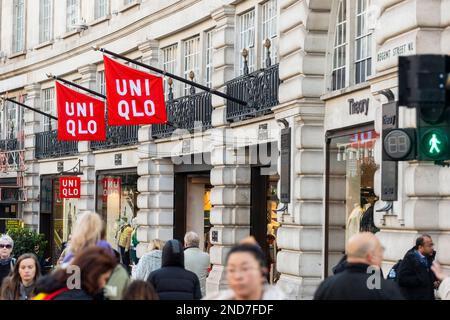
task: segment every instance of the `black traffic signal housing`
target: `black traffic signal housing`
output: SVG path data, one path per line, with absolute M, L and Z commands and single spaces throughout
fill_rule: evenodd
M 382 161 L 406 161 L 415 160 L 417 155 L 416 150 L 416 128 L 395 128 L 393 129 L 389 129 L 383 130 L 383 140 Z
M 450 71 L 450 56 L 440 55 L 417 55 L 415 56 L 409 56 L 399 57 L 399 105 L 411 108 L 416 108 L 417 116 L 416 144 L 417 160 L 426 161 L 439 161 L 450 160 L 450 91 L 446 87 Z

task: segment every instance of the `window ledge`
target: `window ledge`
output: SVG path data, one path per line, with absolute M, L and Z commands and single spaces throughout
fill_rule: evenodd
M 48 40 L 50 41 L 46 41 L 42 43 L 41 43 L 34 47 L 34 50 L 42 49 L 43 48 L 51 45 L 55 42 L 52 40 Z
M 7 58 L 12 59 L 13 59 L 18 57 L 26 55 L 26 50 L 22 50 L 24 51 L 20 51 L 12 54 Z
M 136 6 L 141 4 L 141 0 L 135 0 L 135 1 L 129 4 L 125 5 L 119 9 L 119 12 L 122 13 Z
M 95 20 L 90 23 L 89 22 L 89 26 L 94 26 L 103 22 L 107 21 L 111 19 L 111 15 L 109 13 L 108 15 L 101 17 Z
M 80 30 L 74 29 L 76 30 L 72 30 L 65 33 L 61 36 L 61 39 L 65 39 L 74 35 L 80 33 Z
M 358 91 L 362 89 L 369 88 L 371 84 L 367 81 L 356 85 L 354 85 L 341 89 L 329 92 L 321 96 L 320 99 L 324 101 L 343 95 Z

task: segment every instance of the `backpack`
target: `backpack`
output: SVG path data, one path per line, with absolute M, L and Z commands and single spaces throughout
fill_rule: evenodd
M 402 259 L 399 259 L 396 264 L 391 268 L 387 276 L 387 280 L 397 281 L 397 275 L 399 267 L 402 261 Z

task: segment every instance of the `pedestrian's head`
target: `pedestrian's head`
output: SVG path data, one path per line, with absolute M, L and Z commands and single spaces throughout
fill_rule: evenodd
M 153 286 L 150 282 L 138 280 L 134 280 L 128 287 L 122 299 L 123 300 L 159 300 L 159 299 L 158 295 Z
M 177 266 L 185 268 L 184 267 L 184 253 L 182 244 L 178 240 L 174 239 L 166 242 L 163 248 L 162 257 L 162 267 L 173 266 Z
M 148 251 L 158 250 L 162 250 L 162 249 L 164 245 L 164 241 L 163 241 L 159 239 L 154 239 L 152 240 L 151 240 L 148 247 Z
M 10 257 L 14 246 L 14 242 L 10 236 L 5 234 L 0 236 L 0 258 L 2 259 L 6 259 Z
M 265 263 L 265 257 L 263 252 L 259 246 L 252 244 L 240 244 L 231 249 L 227 256 L 226 263 L 226 276 L 230 289 L 232 289 L 235 294 L 235 298 L 239 300 L 260 299 L 263 292 L 263 286 L 266 280 L 267 269 Z
M 6 297 L 8 291 L 14 298 L 14 299 L 18 300 L 20 295 L 20 284 L 26 285 L 27 287 L 36 282 L 40 276 L 40 267 L 39 262 L 35 254 L 30 253 L 26 253 L 21 255 L 18 259 L 9 277 L 5 279 L 2 289 L 2 297 Z
M 74 226 L 70 243 L 70 251 L 75 255 L 84 248 L 96 244 L 101 238 L 102 231 L 103 227 L 103 223 L 101 217 L 96 213 L 88 211 L 80 215 L 77 219 Z
M 200 239 L 198 234 L 192 231 L 190 231 L 186 233 L 184 237 L 184 244 L 186 248 L 191 247 L 196 247 L 198 248 L 200 243 Z
M 347 263 L 362 263 L 374 266 L 380 267 L 383 259 L 383 252 L 384 250 L 378 238 L 373 234 L 369 232 L 363 232 L 355 235 L 350 238 L 347 244 L 346 253 L 347 251 Z
M 430 256 L 433 254 L 434 250 L 434 244 L 430 235 L 424 234 L 423 234 L 416 239 L 416 250 L 418 250 L 422 255 L 426 256 Z
M 37 280 L 40 275 L 40 265 L 36 255 L 31 253 L 27 253 L 21 255 L 17 260 L 13 271 L 14 275 L 19 274 L 20 278 L 23 283 L 29 283 Z
M 71 266 L 79 267 L 81 279 L 81 288 L 89 295 L 93 296 L 99 293 L 105 286 L 117 264 L 116 259 L 106 249 L 95 246 L 92 246 L 81 251 L 79 255 L 74 260 Z M 64 272 L 66 274 L 65 269 Z

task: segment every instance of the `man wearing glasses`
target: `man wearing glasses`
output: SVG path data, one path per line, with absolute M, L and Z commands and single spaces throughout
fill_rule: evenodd
M 10 272 L 13 268 L 15 261 L 15 259 L 11 257 L 11 255 L 13 248 L 14 243 L 11 237 L 7 235 L 2 235 L 0 238 L 0 286 L 3 281 L 4 278 L 7 277 Z

